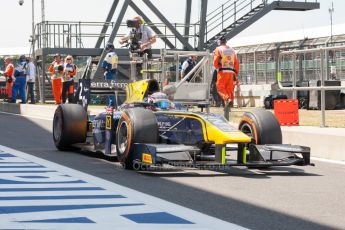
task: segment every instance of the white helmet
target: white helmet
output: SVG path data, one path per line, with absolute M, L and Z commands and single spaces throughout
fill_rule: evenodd
M 161 109 L 168 109 L 172 107 L 173 107 L 171 102 L 169 101 L 168 96 L 164 93 L 160 92 L 156 92 L 149 96 L 148 97 L 148 103 L 150 103 L 157 107 Z

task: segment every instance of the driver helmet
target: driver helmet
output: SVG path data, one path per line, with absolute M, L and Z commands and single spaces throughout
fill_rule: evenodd
M 148 96 L 148 103 L 154 104 L 153 105 L 158 108 L 165 110 L 170 108 L 173 107 L 171 102 L 169 101 L 168 96 L 164 93 L 160 92 L 156 92 Z

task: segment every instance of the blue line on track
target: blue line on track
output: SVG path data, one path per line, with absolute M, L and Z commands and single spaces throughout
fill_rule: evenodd
M 146 204 L 140 203 L 123 203 L 121 204 L 93 204 L 89 205 L 85 204 L 81 205 L 56 205 L 36 206 L 0 206 L 0 212 L 6 214 L 20 213 L 35 212 L 57 211 L 68 210 L 92 209 L 103 208 L 127 207 L 132 206 L 141 206 Z
M 58 171 L 52 170 L 44 170 L 38 171 L 40 170 L 34 171 L 25 171 L 19 170 L 21 171 L 0 171 L 0 174 L 7 173 L 43 173 L 52 172 L 56 172 Z
M 24 192 L 41 191 L 96 191 L 105 190 L 105 189 L 98 187 L 62 187 L 60 188 L 0 188 L 0 192 Z
M 4 201 L 11 200 L 59 200 L 78 199 L 109 199 L 126 198 L 125 196 L 119 195 L 67 195 L 63 196 L 22 196 L 4 197 L 0 197 L 0 200 L 6 200 Z
M 19 168 L 26 168 L 30 169 L 35 168 L 46 168 L 46 167 L 38 165 L 34 166 L 35 165 L 31 166 L 1 166 L 0 164 L 0 169 L 9 168 L 14 168 L 12 169 Z
M 67 223 L 71 224 L 76 223 L 80 224 L 87 223 L 96 223 L 88 218 L 84 217 L 76 217 L 74 218 L 70 218 L 52 219 L 39 220 L 25 221 L 17 221 L 20 223 Z
M 28 179 L 44 179 L 49 178 L 51 177 L 43 176 L 18 176 L 19 178 Z
M 0 156 L 0 158 L 13 157 L 17 157 L 13 155 L 8 153 L 1 153 Z M 2 159 L 1 158 L 1 160 L 2 160 Z
M 17 181 L 2 179 L 0 179 L 0 184 L 72 184 L 77 183 L 79 184 L 84 183 L 88 183 L 84 181 L 83 180 L 69 181 L 58 181 L 42 182 L 38 182 L 22 181 Z
M 184 219 L 168 213 L 166 212 L 157 212 L 155 213 L 145 213 L 131 214 L 121 215 L 137 223 L 146 224 L 195 224 L 191 222 Z
M 0 165 L 3 164 L 33 164 L 33 162 L 1 162 L 0 160 Z

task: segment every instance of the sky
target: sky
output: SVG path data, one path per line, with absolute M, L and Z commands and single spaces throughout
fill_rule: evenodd
M 256 35 L 286 31 L 300 29 L 306 29 L 321 26 L 330 26 L 330 15 L 328 10 L 331 6 L 332 2 L 334 3 L 333 24 L 341 24 L 345 23 L 345 0 L 319 0 L 322 9 L 303 12 L 279 11 L 272 11 L 237 36 L 237 38 Z M 25 0 L 23 5 L 19 7 L 18 0 L 0 0 L 1 9 L 0 18 L 0 25 L 1 37 L 0 48 L 23 47 L 30 47 L 29 41 L 31 33 L 32 19 L 32 0 Z M 89 21 L 104 22 L 112 4 L 113 0 L 61 0 L 57 1 L 49 0 L 45 0 L 45 17 L 46 21 Z M 184 20 L 185 0 L 151 0 L 171 22 L 178 22 L 182 23 Z M 192 22 L 197 22 L 201 0 L 193 0 L 193 7 L 192 18 Z M 34 0 L 35 6 L 35 22 L 41 22 L 41 0 Z M 215 8 L 226 2 L 226 0 L 208 0 L 208 10 L 210 11 Z M 136 14 L 130 10 L 125 17 L 129 18 Z M 137 3 L 144 11 L 148 8 L 143 4 Z M 152 15 L 152 21 L 157 22 L 156 18 Z M 306 0 L 311 2 L 316 0 Z M 151 13 L 147 13 L 151 18 Z M 133 1 L 140 2 L 140 0 L 135 0 Z M 113 19 L 115 21 L 116 15 Z

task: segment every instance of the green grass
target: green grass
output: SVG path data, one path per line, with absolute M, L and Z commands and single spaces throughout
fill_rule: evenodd
M 299 124 L 302 126 L 315 126 L 320 127 L 321 123 L 321 111 L 315 110 L 308 110 L 302 109 L 304 110 L 299 110 Z M 325 121 L 326 127 L 345 128 L 345 110 L 325 110 Z M 230 116 L 230 121 L 237 124 L 240 120 L 244 112 L 250 111 L 256 108 L 252 107 L 244 107 L 242 108 L 232 108 Z M 215 107 L 211 107 L 210 111 L 213 113 L 223 114 L 223 108 Z M 99 110 L 103 109 L 106 105 L 90 105 L 88 110 L 92 109 Z M 36 103 L 42 105 L 52 106 L 52 104 L 46 104 Z M 201 110 L 195 107 L 192 111 L 199 111 Z M 273 113 L 275 111 L 269 110 Z

